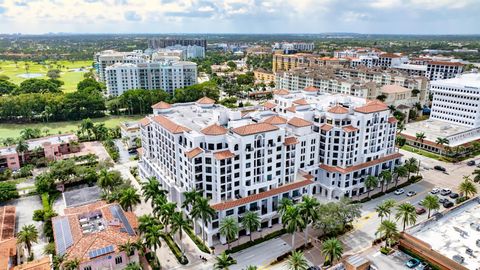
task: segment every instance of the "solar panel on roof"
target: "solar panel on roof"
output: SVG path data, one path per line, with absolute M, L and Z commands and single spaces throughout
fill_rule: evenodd
M 110 253 L 114 251 L 114 249 L 113 245 L 112 245 L 98 249 L 90 251 L 89 252 L 89 258 L 93 258 L 97 257 Z
M 123 210 L 121 209 L 119 205 L 118 205 L 109 206 L 113 216 L 121 221 L 126 231 L 129 235 L 134 236 L 135 234 L 135 233 L 124 214 Z
M 55 234 L 55 239 L 57 254 L 62 255 L 64 254 L 69 247 L 73 245 L 73 239 L 70 228 L 69 222 L 67 217 L 63 217 L 65 218 L 58 218 L 53 220 L 53 227 Z

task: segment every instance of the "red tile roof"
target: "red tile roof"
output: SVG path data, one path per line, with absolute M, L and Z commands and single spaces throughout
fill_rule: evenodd
M 176 134 L 190 131 L 191 130 L 187 128 L 182 126 L 175 123 L 169 119 L 163 116 L 159 115 L 155 116 L 154 115 L 153 119 L 155 122 L 159 124 L 170 132 L 174 134 Z
M 286 145 L 291 145 L 299 143 L 299 142 L 296 137 L 292 136 L 290 137 L 286 137 L 284 143 Z
M 215 102 L 216 101 L 210 98 L 205 96 L 206 97 L 203 97 L 196 101 L 196 103 L 201 104 L 214 104 Z
M 48 256 L 43 257 L 43 258 L 29 262 L 23 263 L 25 264 L 18 265 L 13 268 L 13 270 L 51 270 L 52 268 L 51 264 L 52 264 L 51 260 L 49 256 Z
M 304 90 L 304 91 L 309 92 L 318 92 L 319 90 L 319 89 L 313 86 L 307 86 L 309 87 L 305 87 Z
M 274 131 L 279 129 L 278 127 L 271 124 L 265 123 L 253 123 L 255 124 L 250 124 L 243 126 L 235 128 L 232 131 L 237 134 L 242 136 L 253 135 L 259 133 Z
M 329 113 L 338 114 L 346 114 L 350 111 L 348 109 L 342 106 L 338 105 L 337 105 L 333 107 L 328 110 Z
M 333 127 L 333 126 L 329 124 L 325 124 L 321 126 L 320 129 L 324 131 L 329 131 L 334 128 Z
M 154 109 L 168 109 L 172 107 L 172 105 L 166 102 L 162 101 L 159 102 L 151 106 Z
M 220 160 L 221 160 L 234 157 L 236 155 L 229 150 L 223 150 L 225 151 L 220 151 L 213 154 L 215 159 Z
M 273 189 L 263 192 L 238 199 L 224 202 L 212 205 L 210 206 L 215 210 L 220 211 L 229 209 L 250 203 L 264 199 L 269 197 L 287 192 L 293 190 L 307 186 L 314 183 L 312 180 L 304 180 L 295 182 Z
M 392 53 L 383 53 L 385 54 L 380 54 L 379 57 L 382 58 L 397 58 L 401 57 L 397 55 Z
M 225 128 L 216 124 L 211 125 L 201 130 L 202 133 L 206 135 L 216 136 L 217 135 L 222 135 L 226 134 L 228 130 Z
M 279 89 L 281 90 L 275 90 L 272 92 L 276 95 L 288 95 L 290 92 L 288 90 L 284 89 Z
M 150 119 L 147 117 L 146 117 L 141 120 L 139 122 L 141 126 L 145 126 L 151 123 Z
M 288 124 L 297 127 L 302 127 L 311 126 L 313 123 L 304 119 L 297 117 L 292 117 L 288 122 Z
M 287 122 L 288 121 L 284 118 L 280 116 L 276 115 L 269 117 L 262 121 L 264 123 L 272 124 L 273 125 L 277 125 L 286 124 Z
M 16 255 L 16 249 L 17 241 L 14 235 L 15 231 L 16 215 L 16 210 L 15 206 L 5 206 L 0 208 L 0 269 L 8 269 L 9 259 Z
M 196 157 L 198 155 L 203 152 L 203 149 L 199 147 L 195 147 L 197 148 L 194 148 L 189 151 L 185 152 L 186 157 L 189 159 Z
M 306 100 L 302 98 L 303 99 L 299 99 L 292 102 L 295 104 L 300 105 L 307 105 L 309 104 Z
M 389 117 L 388 120 L 389 123 L 395 123 L 399 121 L 394 117 Z
M 296 107 L 294 106 L 292 106 L 285 109 L 286 110 L 292 112 L 296 112 Z
M 383 111 L 388 110 L 388 106 L 384 103 L 378 100 L 372 100 L 374 101 L 370 101 L 365 105 L 360 107 L 356 107 L 354 110 L 357 112 L 364 113 L 371 113 Z
M 324 164 L 319 165 L 320 168 L 330 172 L 338 172 L 343 174 L 348 173 L 355 171 L 375 165 L 386 161 L 399 158 L 403 156 L 401 153 L 395 153 L 390 155 L 379 158 L 378 159 L 367 162 L 362 163 L 354 166 L 346 167 L 348 168 L 335 167 Z
M 350 132 L 354 132 L 358 131 L 358 128 L 353 127 L 352 125 L 347 125 L 349 126 L 345 126 L 342 128 L 345 132 L 350 133 Z
M 440 61 L 432 61 L 427 64 L 432 65 L 438 65 L 455 66 L 464 66 L 464 64 L 462 63 L 456 62 Z
M 268 109 L 271 109 L 277 106 L 277 105 L 268 101 L 264 103 L 263 106 Z

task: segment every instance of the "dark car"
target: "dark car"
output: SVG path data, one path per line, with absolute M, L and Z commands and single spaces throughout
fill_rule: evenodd
M 454 204 L 452 201 L 451 201 L 447 200 L 443 203 L 443 207 L 446 208 L 450 208 L 455 205 Z
M 425 208 L 421 207 L 416 207 L 416 213 L 417 215 L 421 215 L 425 213 L 426 213 L 426 212 Z
M 475 160 L 470 160 L 472 161 L 468 161 L 467 164 L 469 166 L 474 166 L 476 164 Z
M 457 193 L 451 193 L 449 196 L 450 198 L 455 199 L 459 197 L 459 194 Z
M 440 171 L 445 172 L 446 170 L 447 169 L 441 166 L 436 165 L 435 167 L 434 165 L 434 169 Z
M 311 266 L 306 270 L 320 270 L 322 269 L 317 266 Z
M 439 201 L 440 204 L 442 204 L 446 202 L 447 201 L 449 201 L 445 198 L 440 198 Z

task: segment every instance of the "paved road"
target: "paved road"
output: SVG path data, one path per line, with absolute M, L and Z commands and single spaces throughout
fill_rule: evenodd
M 264 267 L 268 265 L 279 256 L 289 251 L 291 247 L 285 241 L 280 238 L 276 238 L 260 244 L 248 249 L 239 252 L 232 255 L 233 258 L 236 259 L 238 264 L 231 267 L 230 269 L 235 270 L 240 270 L 246 268 L 246 266 L 251 265 L 259 266 Z

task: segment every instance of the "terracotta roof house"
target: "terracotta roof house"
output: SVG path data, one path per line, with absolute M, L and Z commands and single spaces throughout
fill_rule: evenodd
M 10 269 L 16 264 L 15 259 L 17 252 L 17 240 L 14 235 L 15 234 L 16 214 L 16 210 L 15 206 L 5 206 L 0 208 L 0 269 Z

